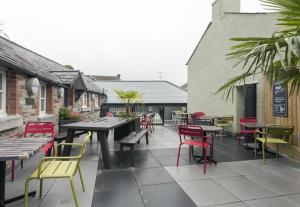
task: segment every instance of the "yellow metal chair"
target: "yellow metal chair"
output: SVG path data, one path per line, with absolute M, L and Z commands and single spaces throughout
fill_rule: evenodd
M 28 207 L 28 185 L 30 180 L 36 179 L 40 179 L 40 185 L 39 198 L 41 199 L 42 194 L 43 182 L 44 179 L 69 178 L 70 183 L 75 203 L 76 207 L 79 207 L 78 201 L 76 193 L 74 186 L 73 178 L 77 172 L 78 169 L 83 190 L 84 192 L 85 190 L 82 174 L 80 167 L 80 161 L 86 151 L 86 147 L 89 139 L 91 135 L 90 131 L 85 138 L 82 144 L 76 143 L 61 143 L 57 145 L 57 148 L 63 146 L 61 145 L 68 146 L 80 146 L 80 152 L 77 156 L 61 157 L 57 157 L 57 155 L 54 157 L 46 157 L 41 160 L 38 167 L 25 182 L 25 190 L 24 207 Z
M 220 143 L 222 143 L 223 135 L 222 137 L 222 132 L 223 130 L 224 131 L 225 126 L 226 127 L 231 127 L 232 129 L 232 134 L 234 139 L 234 133 L 233 124 L 234 116 L 222 116 L 224 117 L 219 117 L 215 118 L 214 125 L 218 127 L 221 127 L 222 128 L 222 131 L 221 131 L 220 132 Z
M 290 144 L 291 140 L 294 130 L 294 126 L 288 126 L 272 125 L 268 125 L 265 132 L 262 132 L 258 130 L 256 130 L 255 149 L 255 159 L 257 155 L 257 141 L 262 143 L 263 162 L 266 163 L 265 151 L 266 149 L 267 144 L 276 144 L 276 159 L 278 159 L 278 148 L 279 144 Z M 295 161 L 293 157 L 293 161 L 295 165 Z M 263 137 L 261 137 L 257 136 L 259 135 Z

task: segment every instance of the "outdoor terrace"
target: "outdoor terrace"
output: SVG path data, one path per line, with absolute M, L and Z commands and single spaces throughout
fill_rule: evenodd
M 282 157 L 278 160 L 272 159 L 273 155 L 268 155 L 267 165 L 263 165 L 262 159 L 255 160 L 253 151 L 247 150 L 230 137 L 224 137 L 222 145 L 219 141 L 218 136 L 215 140 L 214 157 L 219 163 L 208 165 L 206 175 L 203 174 L 203 165 L 195 162 L 189 163 L 187 148 L 183 148 L 180 160 L 180 166 L 176 168 L 177 150 L 179 142 L 178 135 L 174 128 L 170 127 L 156 126 L 154 131 L 149 138 L 150 143 L 146 147 L 144 139 L 137 148 L 135 155 L 135 168 L 130 167 L 129 157 L 126 151 L 121 160 L 118 145 L 114 145 L 111 135 L 109 144 L 113 162 L 111 170 L 103 169 L 102 160 L 98 160 L 95 136 L 89 147 L 81 164 L 87 192 L 82 192 L 79 176 L 75 176 L 75 187 L 81 207 L 87 207 L 125 207 L 161 207 L 205 206 L 240 207 L 250 206 L 257 207 L 263 206 L 282 207 L 295 207 L 300 205 L 300 169 L 292 167 L 292 162 Z M 56 180 L 46 180 L 44 184 L 44 195 L 40 201 L 37 196 L 29 199 L 29 206 L 52 207 L 64 207 L 75 206 L 68 180 L 58 179 Z M 29 159 L 22 170 L 17 170 L 16 180 L 12 182 L 7 179 L 6 197 L 8 198 L 23 193 L 25 180 L 36 167 L 42 155 Z M 31 181 L 30 190 L 38 190 L 39 185 L 38 181 Z M 23 206 L 23 200 L 7 206 Z M 78 143 L 82 139 L 75 139 Z

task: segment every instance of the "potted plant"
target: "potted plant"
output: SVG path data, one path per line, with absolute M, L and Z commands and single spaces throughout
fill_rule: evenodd
M 59 109 L 59 132 L 62 132 L 61 127 L 63 125 L 80 121 L 82 120 L 82 118 L 79 112 L 75 112 L 71 109 L 73 108 L 65 107 L 63 107 Z
M 137 115 L 137 113 L 133 112 L 133 110 L 132 109 L 135 104 L 141 104 L 143 103 L 142 98 L 142 94 L 137 91 L 133 90 L 125 91 L 121 89 L 114 89 L 115 92 L 121 101 L 124 103 L 125 107 L 125 111 L 118 114 L 118 116 L 126 118 L 136 117 Z

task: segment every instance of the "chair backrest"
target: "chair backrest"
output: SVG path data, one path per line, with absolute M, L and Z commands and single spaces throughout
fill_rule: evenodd
M 205 113 L 203 112 L 194 112 L 193 114 L 196 119 L 199 118 L 201 118 L 205 116 Z
M 51 134 L 52 139 L 54 136 L 55 131 L 53 122 L 28 122 L 25 126 L 24 138 L 28 136 L 28 134 Z
M 113 113 L 111 112 L 106 112 L 106 117 L 113 117 Z
M 180 143 L 182 143 L 185 138 L 185 136 L 196 137 L 201 138 L 205 135 L 203 135 L 203 131 L 202 127 L 201 127 L 198 125 L 178 125 L 178 129 L 179 133 Z
M 294 131 L 294 126 L 290 126 L 274 125 L 268 125 L 266 129 L 266 133 L 273 138 L 284 139 L 284 140 L 289 142 L 290 143 L 292 135 L 293 135 Z
M 86 151 L 87 146 L 88 142 L 89 141 L 91 136 L 91 132 L 89 131 L 85 138 L 84 138 L 82 147 L 80 149 L 80 155 L 79 155 L 80 157 L 81 159 Z
M 216 117 L 215 120 L 215 124 L 231 125 L 233 124 L 234 116 L 224 116 L 222 117 Z

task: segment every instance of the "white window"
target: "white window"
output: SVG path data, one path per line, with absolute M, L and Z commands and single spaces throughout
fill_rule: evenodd
M 46 112 L 46 87 L 45 85 L 41 85 L 40 90 L 40 112 L 41 114 L 45 114 Z
M 93 96 L 95 107 L 98 107 L 99 105 L 99 98 L 97 94 L 93 94 Z
M 0 116 L 6 116 L 6 71 L 2 70 L 0 70 Z
M 87 94 L 85 91 L 82 95 L 82 107 L 87 107 L 87 97 L 88 99 Z

